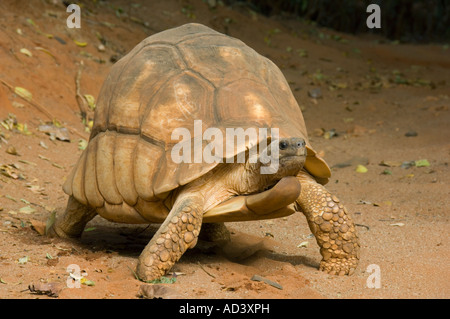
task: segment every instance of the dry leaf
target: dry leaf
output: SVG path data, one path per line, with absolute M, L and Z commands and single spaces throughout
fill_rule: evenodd
M 45 149 L 48 149 L 48 147 L 42 140 L 41 142 L 40 140 L 39 145 Z
M 57 127 L 53 124 L 47 124 L 43 125 L 39 125 L 38 130 L 47 134 L 61 141 L 66 141 L 70 142 L 70 137 L 68 131 L 65 127 Z
M 28 286 L 28 288 L 30 292 L 43 295 L 47 295 L 51 297 L 58 297 L 59 294 L 63 287 L 60 283 L 41 283 L 33 284 L 33 283 Z
M 23 54 L 29 56 L 27 57 L 32 57 L 32 53 L 27 49 L 26 48 L 22 48 L 21 50 L 20 48 L 20 52 Z
M 47 265 L 50 266 L 56 266 L 59 262 L 59 258 L 57 257 L 55 258 L 51 257 L 53 258 L 48 258 L 47 261 Z
M 55 61 L 56 59 L 56 57 L 48 50 L 44 48 L 40 47 L 35 47 L 35 50 L 41 51 L 47 54 L 53 58 Z
M 397 223 L 390 224 L 390 226 L 396 226 L 401 227 L 405 225 L 404 223 L 399 223 L 401 222 Z
M 321 128 L 315 128 L 313 132 L 314 136 L 318 137 L 322 137 L 324 135 L 325 131 Z
M 50 163 L 52 164 L 52 166 L 62 169 L 64 169 L 64 167 L 55 162 Z
M 282 290 L 284 288 L 281 285 L 276 282 L 275 282 L 264 277 L 258 275 L 254 275 L 251 279 L 253 281 L 261 281 L 266 283 L 278 289 Z
M 4 195 L 4 197 L 9 199 L 15 202 L 18 202 L 17 199 L 16 199 L 13 197 L 7 194 L 8 195 Z
M 29 165 L 31 165 L 35 166 L 38 164 L 29 161 L 20 159 L 19 162 Z
M 20 87 L 15 87 L 14 92 L 16 94 L 28 101 L 31 101 L 32 99 L 32 95 L 29 91 L 24 88 Z
M 33 26 L 33 27 L 38 28 L 34 21 L 32 19 L 28 18 L 26 19 L 27 23 L 28 23 Z
M 146 285 L 141 285 L 139 289 L 138 296 L 145 299 L 177 299 L 182 297 L 177 293 L 177 291 L 169 287 L 163 285 L 155 284 L 144 284 Z
M 95 286 L 95 282 L 91 280 L 89 280 L 83 277 L 83 278 L 80 279 L 80 283 L 85 285 L 88 286 Z
M 416 160 L 415 162 L 415 166 L 418 167 L 429 167 L 430 165 L 429 161 L 427 159 L 423 159 L 421 160 Z
M 86 42 L 81 42 L 74 40 L 75 44 L 80 47 L 86 47 L 88 43 Z
M 45 195 L 47 195 L 44 193 L 45 191 L 46 190 L 38 185 L 32 185 L 31 183 L 27 183 L 26 186 L 29 190 L 36 194 Z
M 50 159 L 42 155 L 38 154 L 38 157 L 43 160 L 49 161 L 50 163 Z
M 333 129 L 326 131 L 324 130 L 323 138 L 324 137 L 326 139 L 330 139 L 334 137 L 337 137 L 338 135 L 335 129 Z
M 45 230 L 46 224 L 44 222 L 37 220 L 32 219 L 30 220 L 31 226 L 31 228 L 36 231 L 39 235 L 45 235 Z
M 13 155 L 14 155 L 18 156 L 19 154 L 17 152 L 16 148 L 14 146 L 10 145 L 6 150 L 6 153 Z
M 359 204 L 370 205 L 376 206 L 374 207 L 378 207 L 381 206 L 377 203 L 373 203 L 369 201 L 361 200 L 357 203 Z
M 349 85 L 345 82 L 337 82 L 339 83 L 335 83 L 336 88 L 341 89 L 346 89 L 348 86 Z
M 56 210 L 55 210 L 51 212 L 49 217 L 48 218 L 46 222 L 45 230 L 45 234 L 48 234 L 49 229 L 52 227 L 56 219 Z
M 307 50 L 303 49 L 297 49 L 296 51 L 300 57 L 308 57 L 308 53 Z
M 20 214 L 21 213 L 27 214 L 31 214 L 35 212 L 37 210 L 29 206 L 26 206 L 19 209 Z
M 27 124 L 20 123 L 16 123 L 15 128 L 20 132 L 23 134 L 27 135 L 31 135 L 32 134 L 29 130 L 28 132 Z
M 307 248 L 309 246 L 309 242 L 308 241 L 304 241 L 298 245 L 296 246 L 299 248 Z
M 87 102 L 89 107 L 93 110 L 95 110 L 96 105 L 95 104 L 95 99 L 92 95 L 86 94 L 85 93 L 84 98 L 85 98 Z
M 320 88 L 315 88 L 308 91 L 308 96 L 314 99 L 322 98 L 323 96 Z
M 15 170 L 14 172 L 14 167 L 11 165 L 1 165 L 0 168 L 0 174 L 4 175 L 5 176 L 10 178 L 17 179 L 20 177 L 18 173 Z
M 366 173 L 368 170 L 365 166 L 361 165 L 357 165 L 356 170 L 356 172 L 361 173 Z
M 88 142 L 84 139 L 79 139 L 78 148 L 81 150 L 85 150 L 88 144 Z
M 389 161 L 383 161 L 385 160 L 381 161 L 379 165 L 383 166 L 392 167 L 398 167 L 402 165 L 402 163 L 401 162 Z

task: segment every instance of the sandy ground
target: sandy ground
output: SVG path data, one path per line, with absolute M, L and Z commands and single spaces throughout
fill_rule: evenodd
M 223 247 L 202 242 L 185 254 L 172 270 L 177 273 L 173 283 L 163 284 L 170 290 L 162 297 L 208 298 L 449 298 L 450 291 L 448 202 L 450 190 L 449 160 L 450 156 L 450 51 L 447 46 L 400 44 L 368 36 L 352 36 L 284 17 L 267 19 L 242 7 L 230 8 L 219 5 L 211 9 L 205 1 L 171 1 L 146 4 L 142 1 L 90 2 L 82 7 L 82 29 L 67 29 L 66 22 L 68 15 L 60 1 L 1 1 L 0 36 L 0 166 L 0 298 L 53 298 L 32 293 L 26 288 L 31 284 L 44 290 L 50 287 L 37 284 L 56 283 L 65 289 L 59 290 L 59 298 L 137 298 L 141 283 L 133 275 L 139 254 L 158 227 L 114 224 L 97 217 L 89 223 L 82 239 L 72 242 L 40 236 L 42 228 L 52 212 L 62 213 L 68 199 L 60 187 L 80 154 L 79 141 L 89 137 L 82 122 L 76 98 L 76 77 L 83 60 L 79 91 L 97 98 L 101 85 L 112 64 L 148 35 L 189 22 L 199 22 L 238 38 L 275 62 L 283 71 L 303 112 L 312 144 L 323 156 L 332 168 L 332 177 L 327 187 L 345 203 L 357 226 L 362 247 L 360 265 L 352 276 L 331 276 L 317 270 L 322 256 L 302 214 L 274 220 L 227 224 L 232 233 L 232 241 Z M 40 108 L 46 110 L 69 130 L 70 142 L 54 140 L 37 128 L 50 120 Z M 68 281 L 68 266 L 84 272 L 83 285 Z M 14 92 L 14 87 L 22 87 L 32 94 L 31 103 Z M 282 288 L 250 279 L 256 274 L 277 283 Z M 363 165 L 368 172 L 356 172 L 357 165 Z M 320 89 L 319 96 L 311 97 L 313 89 Z

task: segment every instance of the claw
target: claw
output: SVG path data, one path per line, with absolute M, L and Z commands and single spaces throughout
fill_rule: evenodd
M 319 267 L 319 270 L 323 271 L 331 275 L 337 275 L 341 276 L 346 275 L 352 275 L 354 272 L 358 263 L 358 259 L 355 257 L 348 258 L 344 258 L 336 259 L 335 258 L 328 260 L 322 260 Z

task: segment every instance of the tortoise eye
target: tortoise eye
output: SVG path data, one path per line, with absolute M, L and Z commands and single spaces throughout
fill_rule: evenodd
M 289 145 L 287 141 L 281 141 L 279 144 L 279 149 L 281 150 L 285 150 L 288 146 Z

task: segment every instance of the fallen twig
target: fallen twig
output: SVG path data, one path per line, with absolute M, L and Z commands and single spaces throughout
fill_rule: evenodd
M 356 224 L 355 222 L 355 226 L 364 227 L 368 230 L 370 230 L 369 226 L 361 224 Z
M 254 275 L 251 279 L 253 281 L 264 282 L 278 289 L 282 290 L 283 288 L 280 284 L 264 277 L 258 275 Z
M 81 116 L 83 121 L 85 121 L 87 116 L 87 103 L 81 94 L 80 87 L 80 82 L 82 70 L 84 66 L 84 62 L 80 60 L 80 65 L 75 79 L 76 89 L 76 99 L 80 110 Z
M 216 278 L 216 276 L 215 276 L 206 270 L 200 262 L 198 260 L 198 264 L 200 267 L 205 273 L 213 278 Z
M 41 112 L 45 114 L 49 119 L 53 121 L 56 117 L 43 106 L 36 102 L 32 100 L 28 100 L 23 97 L 19 95 L 17 95 L 25 101 L 29 103 Z M 13 92 L 15 91 L 15 89 L 14 87 L 3 80 L 0 80 L 1 82 Z
M 87 137 L 87 136 L 80 133 L 79 131 L 74 128 L 68 128 L 69 132 L 73 134 L 75 134 L 84 139 L 88 138 Z

